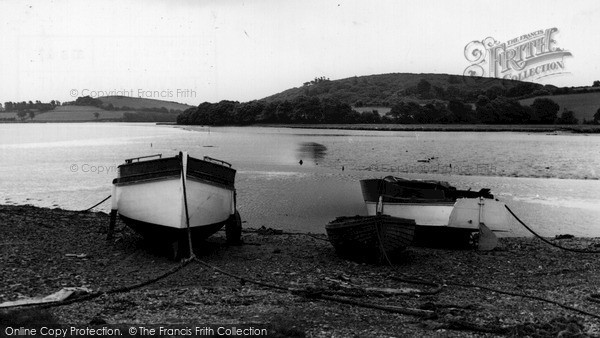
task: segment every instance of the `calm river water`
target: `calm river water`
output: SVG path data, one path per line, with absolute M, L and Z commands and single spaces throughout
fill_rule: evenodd
M 77 210 L 87 208 L 109 195 L 118 165 L 128 158 L 161 153 L 165 156 L 172 156 L 183 150 L 196 157 L 207 155 L 231 162 L 238 171 L 236 182 L 239 209 L 248 227 L 264 226 L 294 231 L 324 232 L 324 224 L 337 216 L 365 214 L 358 179 L 390 175 L 444 180 L 460 188 L 490 188 L 497 197 L 508 205 L 527 223 L 544 235 L 550 236 L 566 233 L 582 236 L 600 236 L 600 135 L 589 135 L 504 132 L 402 132 L 323 130 L 251 127 L 184 127 L 118 123 L 0 124 L 0 204 L 28 204 Z M 514 236 L 527 234 L 516 222 L 510 227 Z M 97 209 L 109 211 L 108 201 Z

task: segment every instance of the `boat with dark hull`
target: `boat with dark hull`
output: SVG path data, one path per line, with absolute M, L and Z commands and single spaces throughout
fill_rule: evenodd
M 374 216 L 365 216 L 339 217 L 325 226 L 329 241 L 334 247 L 337 253 L 341 256 L 355 259 L 382 262 L 393 259 L 408 246 L 412 244 L 415 228 L 415 224 L 414 220 L 398 218 L 386 215 L 378 215 Z
M 415 240 L 415 245 L 454 247 L 463 247 L 477 244 L 481 249 L 487 249 L 491 246 L 495 246 L 495 236 L 488 229 L 499 231 L 505 231 L 508 226 L 508 219 L 503 203 L 495 200 L 489 189 L 482 189 L 478 191 L 464 190 L 457 189 L 446 182 L 429 180 L 410 180 L 389 176 L 382 179 L 368 179 L 360 181 L 362 193 L 366 204 L 368 215 L 375 215 L 380 213 L 397 217 L 412 219 L 416 221 Z M 485 233 L 486 238 L 482 238 L 481 233 Z
M 166 158 L 158 155 L 128 159 L 118 167 L 118 177 L 113 180 L 112 208 L 124 223 L 149 240 L 173 243 L 175 252 L 182 245 L 187 248 L 188 226 L 193 240 L 205 239 L 227 225 L 228 242 L 238 241 L 241 234 L 241 221 L 236 208 L 236 193 L 234 185 L 236 171 L 227 162 L 208 157 L 197 159 L 181 152 L 178 156 Z

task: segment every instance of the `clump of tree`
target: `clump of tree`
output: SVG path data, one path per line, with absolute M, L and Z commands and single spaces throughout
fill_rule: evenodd
M 574 112 L 565 108 L 562 113 L 560 117 L 556 120 L 556 124 L 571 125 L 577 124 L 579 123 L 578 119 L 574 117 Z
M 587 124 L 600 125 L 600 108 L 599 108 L 594 115 L 592 120 L 589 121 L 583 120 L 583 124 Z
M 546 124 L 551 124 L 556 121 L 558 112 L 560 108 L 560 106 L 552 100 L 547 98 L 538 98 L 533 101 L 531 106 L 532 110 L 532 115 L 531 119 L 533 123 Z
M 323 76 L 321 77 L 317 77 L 313 80 L 306 82 L 303 83 L 303 86 L 308 86 L 317 84 L 325 82 L 330 81 L 330 79 Z
M 90 106 L 101 107 L 102 105 L 102 101 L 98 99 L 90 97 L 91 96 L 86 96 L 82 97 L 78 97 L 74 102 L 73 105 L 80 106 Z
M 20 120 L 21 118 L 21 121 L 24 121 L 26 119 L 27 113 L 27 112 L 22 110 L 17 112 L 17 118 L 18 116 Z

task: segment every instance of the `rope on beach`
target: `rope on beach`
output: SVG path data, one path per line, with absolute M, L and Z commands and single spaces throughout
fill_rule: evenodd
M 270 288 L 284 291 L 295 292 L 300 291 L 300 289 L 294 289 L 276 285 L 268 283 L 239 276 L 235 275 L 203 261 L 194 256 L 193 260 L 198 263 L 204 266 L 214 270 L 222 274 L 238 279 L 243 283 L 247 282 L 249 283 L 258 285 Z
M 110 195 L 104 199 L 91 207 L 87 209 L 81 211 L 85 212 L 89 211 L 94 208 L 106 201 L 112 196 Z
M 100 296 L 112 294 L 128 292 L 154 283 L 176 273 L 192 262 L 192 259 L 187 259 L 182 261 L 179 265 L 156 277 L 134 284 L 127 286 L 119 287 L 105 291 L 100 291 L 74 298 L 66 299 L 61 301 L 45 303 L 24 304 L 4 307 L 3 309 L 7 308 L 26 307 L 31 307 L 48 308 L 68 305 L 85 301 L 100 297 Z
M 559 306 L 568 310 L 576 312 L 599 319 L 600 319 L 600 315 L 583 310 L 549 299 L 538 296 L 508 291 L 472 283 L 461 283 L 448 280 L 444 280 L 443 283 L 436 283 L 428 280 L 407 278 L 402 273 L 403 277 L 392 276 L 391 279 L 401 281 L 406 283 L 410 283 L 433 286 L 436 287 L 432 292 L 436 293 L 440 291 L 442 287 L 450 285 L 468 288 L 475 288 L 518 297 L 527 298 L 544 302 Z M 592 294 L 586 298 L 587 300 L 600 303 L 600 294 Z
M 408 315 L 430 318 L 435 315 L 434 311 L 393 306 L 376 304 L 363 302 L 334 296 L 334 295 L 357 296 L 353 294 L 344 294 L 338 291 L 329 293 L 329 291 L 309 288 L 302 289 L 285 287 L 243 277 L 233 274 L 201 260 L 195 257 L 193 260 L 202 265 L 225 275 L 238 279 L 243 283 L 247 282 L 257 285 L 282 291 L 290 292 L 290 293 L 314 299 L 321 299 L 368 308 L 383 310 L 383 311 Z
M 341 298 L 322 294 L 318 294 L 311 298 L 319 298 L 340 303 L 358 306 L 366 308 L 376 309 L 381 310 L 388 312 L 401 314 L 414 316 L 428 318 L 435 318 L 436 315 L 434 311 L 430 310 L 416 309 L 412 308 L 408 308 L 397 306 L 383 305 L 371 303 L 362 302 L 350 299 Z
M 418 280 L 392 276 L 392 279 L 408 283 L 412 283 L 433 286 L 439 286 L 440 289 L 436 288 L 433 292 L 437 293 L 443 286 L 450 285 L 468 288 L 473 288 L 485 290 L 507 295 L 531 299 L 556 305 L 565 309 L 583 314 L 595 318 L 600 319 L 600 315 L 583 310 L 549 299 L 538 296 L 508 291 L 472 283 L 462 283 L 446 280 L 440 284 L 433 282 L 420 279 Z M 592 294 L 586 299 L 588 300 L 600 303 L 600 294 Z
M 600 319 L 600 315 L 576 308 L 556 301 L 538 296 L 502 290 L 489 287 L 481 285 L 468 283 L 461 283 L 449 281 L 446 281 L 445 285 L 452 285 L 461 287 L 472 288 L 484 289 L 485 290 L 507 295 L 520 297 L 532 299 L 545 302 L 556 305 L 565 309 L 583 314 L 595 318 Z
M 600 253 L 600 250 L 588 250 L 573 248 L 569 248 L 561 246 L 551 242 L 535 232 L 516 216 L 514 212 L 507 206 L 505 204 L 505 207 L 514 218 L 523 226 L 530 232 L 535 236 L 544 242 L 550 245 L 558 248 L 564 250 L 572 252 L 581 253 L 586 253 L 595 254 Z

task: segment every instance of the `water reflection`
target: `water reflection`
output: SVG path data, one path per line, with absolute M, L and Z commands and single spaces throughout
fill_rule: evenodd
M 324 159 L 327 153 L 327 147 L 322 144 L 314 142 L 300 142 L 296 151 L 297 159 L 300 164 L 306 163 L 309 161 L 314 164 L 318 164 L 322 160 Z

